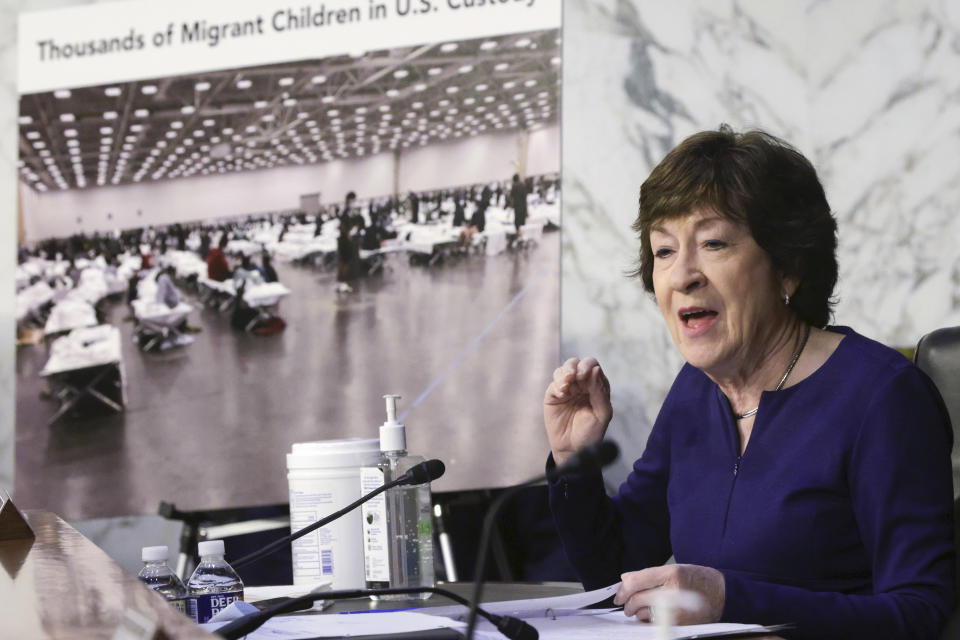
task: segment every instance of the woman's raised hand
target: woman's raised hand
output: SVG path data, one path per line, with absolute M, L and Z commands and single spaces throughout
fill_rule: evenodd
M 545 393 L 543 406 L 546 431 L 556 464 L 560 465 L 571 455 L 583 447 L 602 439 L 612 416 L 609 383 L 596 359 L 591 357 L 581 360 L 575 357 L 569 359 L 554 371 L 553 378 Z

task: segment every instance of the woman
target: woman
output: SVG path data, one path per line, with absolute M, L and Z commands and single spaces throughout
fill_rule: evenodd
M 565 476 L 550 486 L 551 506 L 568 556 L 588 589 L 623 581 L 615 598 L 629 616 L 649 620 L 651 599 L 660 588 L 682 588 L 699 592 L 707 604 L 697 612 L 683 612 L 682 622 L 797 623 L 797 638 L 936 638 L 954 604 L 950 423 L 939 395 L 928 377 L 896 352 L 843 327 L 827 327 L 837 274 L 835 224 L 813 166 L 789 145 L 760 132 L 739 134 L 723 129 L 693 135 L 666 156 L 641 187 L 639 215 L 633 226 L 642 241 L 637 274 L 656 300 L 677 347 L 686 361 L 665 401 L 640 460 L 613 499 L 605 495 L 600 474 Z M 575 451 L 602 438 L 612 416 L 609 383 L 596 360 L 572 358 L 556 370 L 544 398 L 545 423 L 552 452 L 548 465 L 561 464 Z M 661 566 L 673 555 L 677 564 Z

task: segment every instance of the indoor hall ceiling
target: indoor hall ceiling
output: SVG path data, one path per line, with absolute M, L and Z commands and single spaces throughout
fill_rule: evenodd
M 547 31 L 399 48 L 308 61 L 47 92 L 20 96 L 19 178 L 38 192 L 145 182 L 353 158 L 500 131 L 530 129 L 556 121 L 559 103 L 560 31 Z

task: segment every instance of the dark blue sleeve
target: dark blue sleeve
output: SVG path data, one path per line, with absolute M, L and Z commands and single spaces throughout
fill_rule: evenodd
M 671 556 L 669 536 L 669 518 L 666 499 L 667 477 L 669 459 L 667 443 L 668 431 L 662 421 L 663 411 L 648 440 L 643 456 L 635 462 L 633 471 L 614 498 L 607 497 L 601 474 L 565 476 L 549 485 L 550 506 L 567 556 L 587 591 L 619 582 L 621 573 L 662 564 Z M 552 454 L 548 459 L 547 468 L 553 468 Z
M 837 639 L 937 639 L 955 605 L 952 488 L 950 461 L 952 434 L 946 410 L 932 382 L 915 367 L 904 368 L 885 387 L 876 389 L 872 400 L 867 404 L 849 462 L 848 483 L 856 521 L 865 549 L 872 561 L 873 594 L 854 595 L 813 591 L 763 582 L 725 570 L 726 592 L 723 620 L 762 623 L 797 622 L 796 638 Z

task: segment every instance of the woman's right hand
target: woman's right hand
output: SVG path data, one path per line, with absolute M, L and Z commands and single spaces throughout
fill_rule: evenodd
M 545 427 L 555 462 L 559 466 L 571 455 L 585 446 L 600 441 L 603 437 L 612 417 L 609 383 L 596 359 L 591 357 L 581 360 L 575 357 L 569 359 L 554 371 L 553 378 L 545 393 L 543 405 Z

